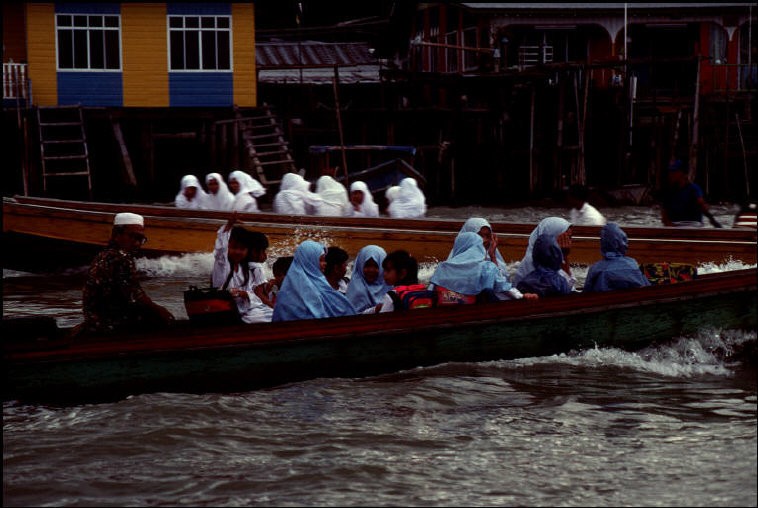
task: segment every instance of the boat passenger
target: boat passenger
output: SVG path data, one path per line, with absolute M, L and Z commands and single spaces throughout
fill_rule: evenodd
M 400 189 L 399 185 L 394 185 L 387 188 L 385 192 L 385 199 L 386 203 L 384 212 L 388 215 L 390 215 L 390 206 L 397 197 L 397 195 Z
M 519 299 L 525 297 L 522 293 L 514 288 L 493 263 L 485 259 L 486 253 L 481 236 L 473 232 L 465 232 L 459 234 L 456 238 L 451 256 L 446 260 L 438 264 L 430 280 L 430 287 L 436 291 L 438 296 L 438 305 L 455 304 L 459 303 L 468 304 L 480 301 L 491 301 L 509 299 Z
M 278 257 L 272 266 L 273 278 L 255 287 L 255 294 L 267 305 L 273 309 L 276 301 L 276 296 L 292 263 L 293 257 L 291 256 Z
M 296 248 L 292 264 L 278 294 L 273 313 L 273 321 L 283 321 L 314 318 L 324 318 L 351 315 L 355 314 L 355 310 L 346 296 L 333 289 L 329 284 L 323 272 L 325 264 L 326 248 L 321 244 L 312 240 L 306 240 Z
M 471 217 L 465 221 L 458 234 L 466 232 L 473 232 L 479 234 L 482 238 L 486 253 L 486 258 L 494 263 L 505 277 L 508 277 L 507 269 L 507 265 L 497 247 L 498 244 L 497 237 L 490 224 L 486 219 L 478 217 Z M 452 256 L 452 249 L 448 257 Z
M 169 324 L 174 321 L 173 315 L 165 308 L 152 301 L 142 288 L 138 280 L 134 255 L 146 241 L 143 216 L 131 213 L 120 213 L 115 216 L 111 236 L 106 248 L 95 257 L 89 269 L 83 290 L 83 304 L 84 322 L 76 328 L 74 335 L 81 332 L 92 333 L 108 333 L 120 330 L 141 330 Z
M 346 275 L 349 256 L 345 250 L 335 246 L 329 246 L 326 255 L 325 275 L 331 287 L 340 292 L 346 294 L 350 280 Z
M 273 211 L 278 214 L 297 215 L 312 215 L 321 204 L 322 199 L 319 195 L 310 191 L 310 183 L 297 173 L 286 173 L 283 177 L 280 184 L 280 190 L 276 195 L 273 202 Z
M 273 310 L 261 300 L 254 290 L 259 285 L 265 282 L 263 270 L 261 264 L 267 259 L 268 238 L 262 233 L 248 230 L 241 226 L 235 225 L 237 221 L 236 212 L 218 231 L 214 251 L 214 263 L 211 275 L 211 286 L 226 290 L 234 297 L 242 322 L 247 323 L 270 322 Z
M 642 272 L 636 260 L 625 255 L 628 247 L 627 234 L 615 223 L 611 222 L 602 227 L 600 234 L 600 248 L 603 259 L 591 265 L 588 271 L 583 290 L 586 292 L 615 290 L 646 286 L 651 284 Z
M 389 253 L 385 258 L 382 264 L 385 284 L 392 288 L 382 297 L 381 302 L 374 308 L 374 312 L 380 313 L 391 312 L 395 310 L 400 310 L 402 306 L 401 301 L 403 295 L 411 291 L 422 291 L 426 289 L 426 285 L 418 283 L 418 264 L 415 258 L 408 252 L 404 250 L 397 250 Z
M 352 209 L 351 216 L 358 217 L 379 217 L 379 211 L 378 206 L 374 201 L 373 196 L 366 183 L 362 181 L 355 181 L 350 186 L 350 201 L 352 205 Z
M 180 189 L 175 198 L 175 207 L 183 209 L 191 209 L 196 210 L 201 209 L 205 209 L 207 197 L 197 177 L 193 175 L 185 175 L 181 180 L 180 185 Z
M 563 262 L 562 250 L 558 244 L 555 235 L 548 233 L 543 233 L 536 238 L 532 251 L 534 269 L 518 282 L 517 288 L 523 292 L 535 293 L 541 297 L 572 293 L 572 287 L 566 278 L 559 273 Z
M 419 188 L 416 180 L 411 177 L 406 177 L 400 181 L 399 190 L 396 197 L 392 201 L 388 207 L 388 214 L 394 218 L 419 218 L 425 216 L 427 209 L 425 196 Z
M 709 211 L 709 207 L 704 198 L 703 192 L 699 185 L 689 181 L 687 170 L 682 161 L 677 159 L 671 162 L 668 168 L 668 185 L 662 195 L 661 218 L 664 226 L 687 227 L 702 227 L 704 214 L 715 228 L 721 228 L 722 226 Z
M 384 280 L 382 264 L 386 256 L 386 251 L 378 245 L 366 245 L 358 252 L 353 267 L 352 275 L 346 292 L 346 296 L 357 312 L 361 313 L 368 309 L 372 309 L 378 304 L 389 289 Z
M 588 202 L 589 193 L 587 187 L 581 184 L 574 184 L 569 189 L 567 193 L 567 201 L 571 208 L 570 213 L 570 222 L 575 225 L 592 225 L 601 226 L 606 224 L 607 220 L 597 209 Z
M 321 201 L 315 207 L 315 215 L 322 216 L 351 216 L 352 209 L 348 195 L 347 188 L 339 182 L 329 175 L 323 175 L 316 181 L 316 193 L 321 197 Z
M 572 225 L 565 219 L 558 217 L 547 217 L 540 222 L 531 233 L 529 239 L 526 253 L 520 262 L 512 279 L 513 282 L 517 287 L 519 282 L 535 268 L 532 258 L 533 249 L 537 238 L 543 234 L 550 234 L 555 238 L 563 253 L 563 263 L 560 269 L 560 273 L 569 283 L 573 290 L 575 286 L 576 280 L 571 273 L 569 261 L 569 257 L 572 241 Z
M 230 191 L 222 176 L 218 173 L 210 173 L 205 176 L 205 181 L 207 189 L 207 195 L 205 203 L 205 208 L 209 210 L 231 211 L 234 203 L 235 197 Z
M 251 213 L 259 212 L 257 199 L 265 194 L 266 190 L 260 182 L 244 171 L 236 170 L 229 173 L 229 189 L 236 194 L 232 207 L 232 211 Z

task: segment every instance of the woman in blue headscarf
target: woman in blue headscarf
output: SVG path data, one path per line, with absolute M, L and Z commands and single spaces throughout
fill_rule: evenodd
M 638 263 L 633 258 L 625 256 L 628 246 L 627 234 L 616 224 L 611 222 L 605 225 L 600 231 L 600 248 L 604 259 L 595 263 L 589 268 L 585 282 L 584 291 L 588 292 L 595 291 L 605 291 L 638 287 L 651 285 L 640 269 Z
M 535 243 L 538 237 L 543 234 L 548 234 L 556 240 L 560 247 L 563 253 L 563 261 L 561 266 L 559 272 L 568 282 L 573 290 L 576 280 L 571 274 L 567 257 L 570 250 L 571 238 L 571 223 L 564 219 L 559 217 L 547 217 L 540 222 L 531 233 L 525 255 L 519 264 L 515 274 L 512 279 L 514 285 L 518 286 L 519 282 L 536 268 L 533 262 L 533 251 Z
M 346 296 L 358 313 L 360 313 L 381 303 L 384 296 L 391 288 L 384 281 L 382 264 L 387 254 L 382 247 L 375 245 L 367 245 L 360 250 L 354 263 L 352 275 L 346 291 Z
M 507 266 L 502 256 L 497 248 L 497 238 L 491 225 L 486 219 L 478 217 L 473 217 L 466 220 L 459 232 L 459 234 L 466 232 L 473 232 L 479 234 L 482 238 L 486 253 L 486 258 L 494 263 L 503 275 L 507 277 Z M 451 252 L 448 258 L 452 255 L 452 250 Z
M 335 317 L 355 314 L 355 310 L 345 296 L 332 288 L 329 284 L 323 272 L 325 261 L 326 248 L 321 244 L 311 240 L 306 240 L 299 245 L 295 251 L 292 263 L 278 293 L 271 321 L 283 321 L 301 319 Z
M 529 273 L 517 284 L 517 288 L 523 292 L 535 293 L 542 297 L 572 293 L 572 288 L 568 281 L 559 273 L 563 260 L 562 251 L 553 235 L 548 232 L 538 236 L 534 243 L 532 250 L 533 263 L 534 269 Z
M 472 303 L 476 296 L 484 292 L 488 294 L 503 295 L 503 299 L 524 297 L 521 293 L 514 288 L 493 263 L 486 259 L 486 253 L 481 236 L 473 232 L 462 232 L 457 236 L 451 253 L 448 259 L 438 264 L 430 280 L 439 294 L 441 288 L 461 294 L 469 298 L 463 298 L 461 303 Z

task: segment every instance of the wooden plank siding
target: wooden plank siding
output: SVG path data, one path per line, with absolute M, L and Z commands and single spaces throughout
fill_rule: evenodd
M 122 3 L 121 8 L 123 72 L 123 107 L 166 107 L 169 103 L 169 91 L 167 65 L 168 59 L 167 28 L 166 7 L 165 3 Z
M 254 8 L 253 4 L 240 4 L 234 3 L 232 7 L 232 33 L 233 41 L 232 45 L 233 57 L 233 75 L 234 103 L 241 107 L 255 107 L 257 103 L 255 56 L 255 25 Z
M 56 61 L 55 7 L 53 3 L 26 3 L 28 75 L 33 85 L 33 97 L 36 105 L 45 106 L 54 106 L 58 104 Z

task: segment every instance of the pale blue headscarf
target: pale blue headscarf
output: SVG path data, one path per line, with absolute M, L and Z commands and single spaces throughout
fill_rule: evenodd
M 513 283 L 517 285 L 523 278 L 535 269 L 532 255 L 535 243 L 538 237 L 543 234 L 548 234 L 553 236 L 554 238 L 566 231 L 572 225 L 566 220 L 559 217 L 548 217 L 539 222 L 530 235 L 527 249 L 525 255 L 519 264 L 516 272 L 513 277 Z
M 387 255 L 385 250 L 381 247 L 376 245 L 367 245 L 360 250 L 354 263 L 352 275 L 346 293 L 347 298 L 359 313 L 370 307 L 375 306 L 382 301 L 383 298 L 391 288 L 384 282 L 382 263 Z M 363 270 L 365 264 L 369 259 L 373 259 L 379 265 L 379 271 L 377 279 L 373 284 L 369 284 L 364 277 Z
M 486 227 L 494 234 L 493 228 L 485 218 L 473 217 L 466 220 L 458 233 L 473 232 L 478 234 L 482 227 Z M 500 252 L 496 248 L 496 255 L 498 264 L 506 268 L 506 264 Z M 489 254 L 487 254 L 487 259 L 489 259 Z M 450 255 L 452 255 L 452 250 Z
M 454 243 L 453 249 L 448 259 L 438 264 L 437 268 L 431 278 L 433 284 L 452 290 L 465 295 L 477 295 L 485 289 L 491 289 L 498 293 L 509 290 L 512 286 L 501 274 L 495 265 L 487 259 L 482 238 L 475 232 L 464 232 L 458 234 Z
M 295 251 L 293 260 L 278 294 L 273 312 L 272 321 L 283 321 L 301 319 L 334 317 L 355 314 L 355 310 L 345 296 L 332 288 L 320 268 L 319 257 L 326 253 L 326 248 L 321 244 L 311 240 L 306 240 L 299 245 Z

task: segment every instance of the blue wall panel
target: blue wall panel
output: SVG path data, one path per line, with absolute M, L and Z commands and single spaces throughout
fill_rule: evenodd
M 86 106 L 106 106 L 121 107 L 123 103 L 123 85 L 121 72 L 58 72 L 57 77 L 58 105 L 65 105 L 80 104 Z
M 167 15 L 231 15 L 231 6 L 229 3 L 215 2 L 169 2 L 167 5 Z
M 56 2 L 55 7 L 55 12 L 59 14 L 120 14 L 120 2 L 104 2 L 100 3 L 90 2 Z
M 229 72 L 171 72 L 169 76 L 169 103 L 171 107 L 233 106 L 233 74 Z

